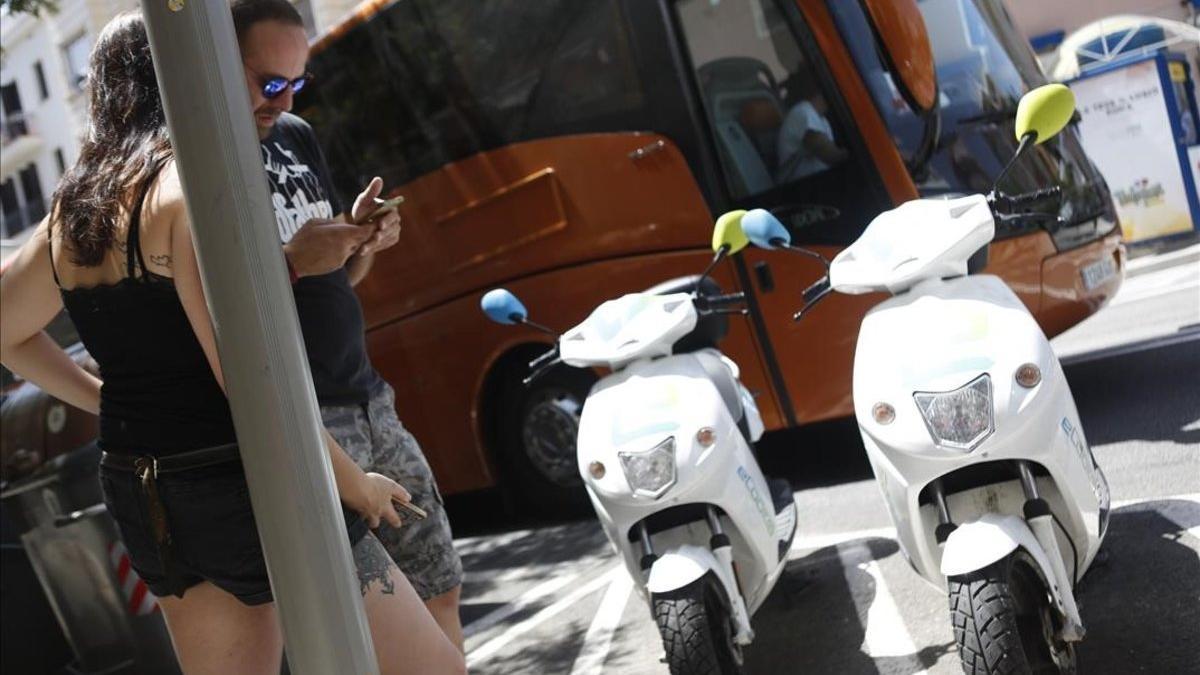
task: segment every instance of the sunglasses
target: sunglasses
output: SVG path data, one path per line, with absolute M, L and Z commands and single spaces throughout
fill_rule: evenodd
M 298 94 L 312 81 L 314 76 L 310 73 L 305 73 L 299 77 L 291 80 L 281 76 L 270 77 L 263 82 L 262 87 L 262 94 L 267 99 L 273 99 L 279 96 L 289 87 L 294 94 Z

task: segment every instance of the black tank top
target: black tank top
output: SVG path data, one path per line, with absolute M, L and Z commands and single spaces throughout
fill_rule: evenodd
M 236 442 L 228 401 L 218 384 L 176 292 L 172 279 L 147 270 L 140 248 L 139 229 L 142 206 L 150 180 L 135 204 L 127 232 L 127 276 L 116 283 L 86 288 L 63 289 L 54 266 L 53 237 L 49 236 L 51 267 L 65 307 L 90 355 L 97 361 L 103 383 L 100 396 L 100 445 L 106 452 L 160 456 Z

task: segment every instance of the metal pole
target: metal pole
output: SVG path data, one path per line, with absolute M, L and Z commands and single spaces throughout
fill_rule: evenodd
M 376 673 L 377 666 L 329 461 L 321 441 L 319 416 L 271 204 L 230 11 L 225 0 L 141 0 L 176 159 L 192 222 L 196 248 L 255 514 L 293 673 Z

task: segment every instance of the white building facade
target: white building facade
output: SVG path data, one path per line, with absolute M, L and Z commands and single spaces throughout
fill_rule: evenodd
M 90 51 L 100 30 L 118 13 L 140 7 L 140 0 L 59 0 L 57 13 L 42 12 L 40 16 L 0 14 L 0 104 L 0 237 L 5 255 L 13 251 L 45 214 L 51 197 L 61 175 L 76 159 L 85 128 L 86 102 L 82 87 Z M 310 37 L 331 26 L 354 10 L 360 0 L 293 0 L 305 21 Z
M 63 0 L 56 14 L 0 16 L 0 44 L 4 48 L 0 66 L 0 213 L 0 237 L 6 239 L 19 238 L 45 214 L 49 199 L 59 178 L 77 157 L 85 110 L 85 100 L 82 87 L 89 52 L 99 28 L 118 12 L 137 5 L 136 0 Z

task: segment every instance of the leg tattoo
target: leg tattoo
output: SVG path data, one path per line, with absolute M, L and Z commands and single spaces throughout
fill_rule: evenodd
M 394 583 L 390 577 L 390 569 L 394 564 L 383 547 L 373 534 L 369 534 L 353 547 L 353 555 L 362 594 L 364 598 L 373 582 L 379 582 L 381 586 L 381 592 L 385 594 L 394 594 L 395 590 Z

